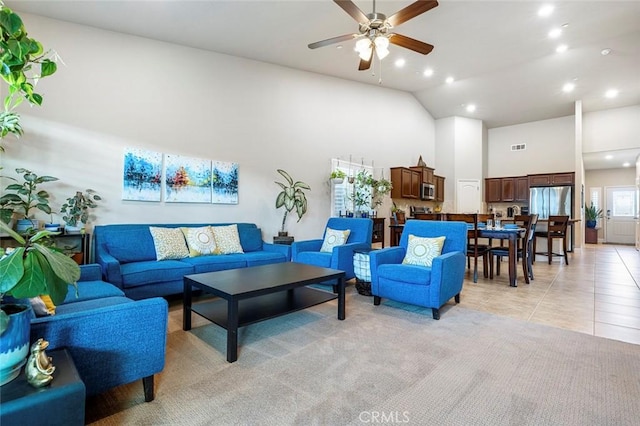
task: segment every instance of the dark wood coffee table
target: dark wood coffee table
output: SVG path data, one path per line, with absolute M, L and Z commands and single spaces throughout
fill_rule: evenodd
M 338 320 L 345 320 L 345 272 L 338 270 L 291 262 L 274 264 L 190 275 L 184 276 L 183 311 L 183 331 L 191 330 L 191 312 L 196 313 L 227 330 L 227 362 L 237 361 L 237 340 L 238 328 L 261 321 L 303 309 L 338 298 Z M 192 304 L 192 288 L 199 289 L 206 293 L 212 294 L 222 298 Z M 337 294 L 305 286 L 307 285 L 336 280 Z

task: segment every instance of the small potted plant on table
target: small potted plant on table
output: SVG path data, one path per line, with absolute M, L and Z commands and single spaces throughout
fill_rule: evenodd
M 23 219 L 18 220 L 17 231 L 22 233 L 26 232 L 29 228 L 37 228 L 37 222 L 30 216 L 31 210 L 36 209 L 51 215 L 51 209 L 49 205 L 49 192 L 39 189 L 39 185 L 48 182 L 57 181 L 57 178 L 50 176 L 39 176 L 29 170 L 22 168 L 17 168 L 16 172 L 23 175 L 23 182 L 18 182 L 18 180 L 11 177 L 4 177 L 17 182 L 8 185 L 5 189 L 5 194 L 0 199 L 0 206 L 4 211 L 11 210 L 19 215 Z M 2 220 L 6 223 L 8 221 Z
M 98 207 L 96 201 L 100 201 L 101 197 L 92 189 L 88 189 L 83 193 L 77 190 L 76 194 L 71 197 L 67 198 L 67 200 L 61 207 L 60 213 L 63 215 L 63 219 L 65 222 L 65 231 L 67 234 L 80 233 L 84 232 L 85 226 L 89 219 L 90 209 Z

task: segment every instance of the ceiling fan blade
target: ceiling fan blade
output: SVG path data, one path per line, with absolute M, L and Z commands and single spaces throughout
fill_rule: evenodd
M 362 10 L 357 7 L 351 0 L 334 0 L 334 2 L 346 12 L 355 20 L 359 23 L 369 22 L 369 20 Z
M 311 49 L 322 47 L 333 44 L 354 39 L 360 36 L 359 34 L 347 34 L 345 35 L 339 36 L 320 41 L 309 44 L 308 47 Z
M 367 70 L 370 68 L 373 57 L 374 52 L 375 48 L 371 48 L 371 53 L 368 60 L 365 60 L 361 59 L 359 65 L 358 70 L 360 71 Z
M 390 43 L 412 50 L 425 55 L 429 53 L 433 50 L 434 46 L 412 38 L 399 34 L 393 33 L 389 39 Z
M 419 0 L 414 3 L 402 9 L 386 19 L 388 23 L 395 27 L 437 6 L 439 2 L 431 0 Z

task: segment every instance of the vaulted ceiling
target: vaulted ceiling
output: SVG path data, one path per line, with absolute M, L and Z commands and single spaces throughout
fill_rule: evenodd
M 441 1 L 437 7 L 398 26 L 392 31 L 435 45 L 434 51 L 425 56 L 395 45 L 390 46 L 390 55 L 381 61 L 375 60 L 370 71 L 358 71 L 358 58 L 352 40 L 312 50 L 307 47 L 309 43 L 358 31 L 358 24 L 333 1 L 296 0 L 223 1 L 219 0 L 139 1 L 96 0 L 74 1 L 7 1 L 6 5 L 15 10 L 100 28 L 218 52 L 350 80 L 411 92 L 435 118 L 458 116 L 480 119 L 490 128 L 573 115 L 575 100 L 582 100 L 583 112 L 588 112 L 640 104 L 640 1 L 548 1 L 556 7 L 548 17 L 537 16 L 542 2 L 524 1 Z M 376 1 L 376 10 L 389 16 L 414 1 Z M 373 11 L 373 1 L 355 0 L 355 4 L 365 13 Z M 548 33 L 554 28 L 562 30 L 558 38 L 551 38 Z M 618 91 L 615 98 L 604 97 L 611 88 Z M 575 85 L 572 91 L 564 93 L 563 88 L 568 83 Z M 555 51 L 562 43 L 568 48 L 562 54 Z M 448 76 L 454 78 L 451 84 L 444 82 Z M 475 105 L 475 112 L 467 111 L 469 105 Z M 404 66 L 396 66 L 397 60 L 404 60 Z M 425 70 L 432 70 L 432 76 L 425 76 Z

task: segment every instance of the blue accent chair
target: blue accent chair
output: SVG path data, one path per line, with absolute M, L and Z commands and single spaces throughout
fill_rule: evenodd
M 361 249 L 370 249 L 371 245 L 373 228 L 373 221 L 368 218 L 347 218 L 336 217 L 329 218 L 324 232 L 322 238 L 318 239 L 301 241 L 292 243 L 291 249 L 292 261 L 322 267 L 345 271 L 345 281 L 355 277 L 353 260 L 354 250 Z M 320 252 L 326 232 L 326 228 L 337 230 L 351 230 L 346 244 L 340 246 L 334 247 L 332 252 Z
M 374 297 L 374 305 L 379 305 L 382 297 L 431 309 L 434 320 L 440 319 L 439 309 L 454 296 L 456 303 L 459 303 L 465 272 L 467 241 L 467 224 L 460 222 L 409 220 L 405 225 L 400 240 L 400 245 L 370 252 L 371 284 L 371 291 Z M 410 234 L 420 237 L 446 237 L 441 255 L 434 259 L 431 267 L 402 264 L 408 245 L 408 238 Z

